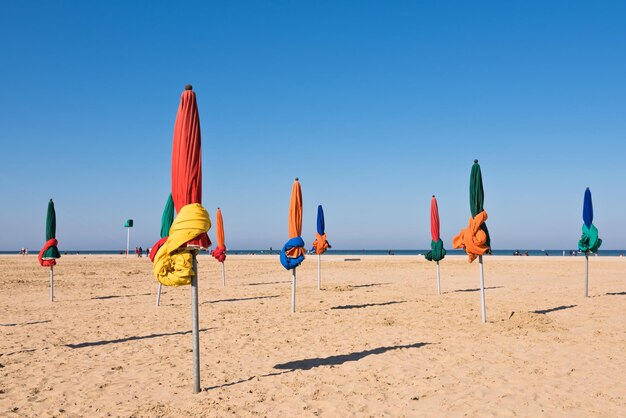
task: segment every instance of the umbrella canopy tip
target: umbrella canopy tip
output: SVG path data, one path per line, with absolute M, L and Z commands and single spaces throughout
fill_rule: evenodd
M 185 84 L 185 90 L 192 90 L 192 86 L 191 84 L 187 84 L 186 86 Z
M 478 163 L 478 160 L 476 159 L 474 159 L 474 163 Z
M 295 181 L 299 181 L 299 178 L 297 177 L 296 176 Z
M 435 198 L 435 195 L 433 193 L 432 198 Z

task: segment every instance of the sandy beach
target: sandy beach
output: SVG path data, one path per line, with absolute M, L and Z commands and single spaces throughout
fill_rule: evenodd
M 594 257 L 590 258 L 590 298 L 583 298 L 584 257 L 485 257 L 487 324 L 480 323 L 478 264 L 468 264 L 465 257 L 449 257 L 441 262 L 443 295 L 437 296 L 434 264 L 416 256 L 361 256 L 359 261 L 344 261 L 344 257 L 324 256 L 322 291 L 316 290 L 317 257 L 308 257 L 298 271 L 297 314 L 290 314 L 291 275 L 281 267 L 276 256 L 229 256 L 226 261 L 227 287 L 222 287 L 220 265 L 207 255 L 200 255 L 201 394 L 192 395 L 190 288 L 164 288 L 160 307 L 155 306 L 156 283 L 148 259 L 81 255 L 63 256 L 55 268 L 55 303 L 49 301 L 48 270 L 38 266 L 35 257 L 15 256 L 0 256 L 0 416 L 131 416 L 135 417 L 228 416 L 529 416 L 609 417 L 626 416 L 626 258 Z

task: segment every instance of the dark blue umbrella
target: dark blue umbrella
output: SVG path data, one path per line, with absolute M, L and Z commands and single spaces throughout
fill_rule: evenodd
M 591 226 L 593 219 L 593 209 L 591 193 L 589 188 L 586 188 L 584 196 L 583 212 L 582 216 L 585 224 L 587 228 L 591 228 Z
M 316 238 L 313 243 L 313 247 L 311 251 L 315 251 L 318 256 L 318 290 L 321 290 L 321 256 L 330 246 L 326 239 L 325 230 L 324 214 L 322 206 L 318 204 L 317 219 L 317 229 Z
M 324 214 L 323 209 L 321 205 L 318 205 L 317 218 L 317 233 L 320 235 L 324 235 L 325 227 L 324 218 Z
M 588 253 L 596 253 L 602 244 L 602 239 L 599 238 L 598 234 L 598 230 L 593 224 L 593 210 L 591 193 L 588 187 L 586 188 L 584 196 L 583 212 L 582 215 L 584 223 L 582 227 L 582 235 L 578 245 L 579 250 L 585 253 L 585 257 L 586 261 L 585 266 L 585 297 L 588 296 Z

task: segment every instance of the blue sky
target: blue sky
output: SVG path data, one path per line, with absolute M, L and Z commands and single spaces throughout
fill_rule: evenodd
M 304 204 L 304 238 L 309 244 L 314 237 L 316 205 L 324 205 L 329 241 L 338 249 L 426 248 L 429 244 L 429 196 L 438 195 L 443 237 L 447 246 L 469 218 L 468 187 L 471 162 L 478 157 L 482 167 L 493 248 L 574 248 L 580 234 L 584 187 L 592 188 L 596 223 L 606 249 L 626 249 L 626 82 L 626 3 L 620 1 L 488 2 L 407 1 L 145 2 L 48 2 L 4 1 L 0 7 L 0 141 L 3 156 L 0 172 L 2 196 L 0 250 L 42 246 L 47 200 L 55 198 L 60 249 L 122 249 L 125 245 L 124 219 L 134 218 L 131 245 L 149 246 L 159 237 L 161 212 L 170 189 L 170 156 L 174 119 L 184 84 L 192 83 L 197 94 L 203 134 L 204 205 L 213 215 L 219 205 L 224 213 L 227 246 L 233 249 L 280 247 L 287 238 L 287 216 L 293 177 L 301 178 Z

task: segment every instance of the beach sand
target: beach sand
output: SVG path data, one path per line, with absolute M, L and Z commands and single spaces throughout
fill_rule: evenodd
M 437 296 L 434 264 L 416 256 L 360 256 L 360 261 L 346 261 L 341 256 L 323 256 L 323 291 L 317 291 L 317 256 L 309 256 L 298 270 L 297 314 L 290 313 L 291 277 L 274 256 L 229 256 L 226 261 L 227 287 L 221 287 L 221 266 L 208 255 L 199 256 L 200 284 L 201 394 L 192 395 L 192 373 L 190 288 L 164 288 L 160 308 L 155 306 L 156 283 L 148 259 L 81 255 L 63 256 L 55 268 L 55 303 L 49 303 L 48 270 L 38 266 L 35 256 L 15 256 L 0 256 L 0 416 L 169 416 L 269 416 L 284 417 L 317 416 L 528 416 L 607 417 L 626 416 L 626 258 L 590 257 L 590 297 L 583 298 L 584 257 L 485 257 L 487 324 L 481 324 L 478 263 L 469 264 L 464 257 L 447 257 L 441 264 L 443 295 Z

